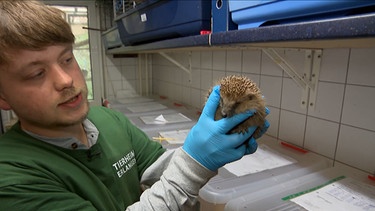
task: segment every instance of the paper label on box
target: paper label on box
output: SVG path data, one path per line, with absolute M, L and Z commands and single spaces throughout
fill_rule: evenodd
M 308 210 L 324 211 L 327 210 L 340 210 L 363 211 L 375 211 L 375 187 L 350 178 L 344 178 L 344 179 L 337 181 L 315 190 L 292 199 L 291 201 L 303 207 Z
M 171 144 L 183 144 L 187 136 L 190 131 L 190 129 L 186 129 L 182 130 L 178 130 L 168 131 L 159 132 L 160 136 L 167 138 L 167 142 Z
M 139 117 L 145 124 L 160 124 L 175 123 L 188 122 L 192 121 L 192 120 L 180 113 L 174 113 L 170 114 L 166 114 L 160 115 L 143 116 Z
M 144 12 L 143 14 L 141 14 L 140 18 L 141 16 L 141 22 L 146 22 L 147 20 L 147 16 Z

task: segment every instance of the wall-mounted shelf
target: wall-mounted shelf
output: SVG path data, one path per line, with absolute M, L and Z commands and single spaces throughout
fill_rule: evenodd
M 151 53 L 162 51 L 166 52 L 170 51 L 203 50 L 201 49 L 211 50 L 225 48 L 233 48 L 237 49 L 246 48 L 306 48 L 311 49 L 334 48 L 371 47 L 375 47 L 375 12 L 367 14 L 333 19 L 269 26 L 255 28 L 214 33 L 209 35 L 200 35 L 171 39 L 134 46 L 123 46 L 119 48 L 108 50 L 107 54 L 118 54 Z
M 207 47 L 208 47 L 209 39 L 209 35 L 201 35 L 197 36 L 191 36 L 173 39 L 171 39 L 155 42 L 145 44 L 141 45 L 121 47 L 113 49 L 107 51 L 108 54 L 125 54 L 130 53 L 128 54 L 141 53 L 153 53 L 161 51 L 159 50 L 174 49 L 180 49 L 180 50 L 188 48 Z

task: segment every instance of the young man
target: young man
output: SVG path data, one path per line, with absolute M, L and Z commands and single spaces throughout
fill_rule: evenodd
M 62 17 L 61 11 L 34 1 L 16 1 L 0 0 L 0 109 L 13 110 L 20 120 L 7 133 L 0 137 L 0 210 L 168 210 L 177 210 L 195 204 L 199 189 L 216 173 L 218 168 L 256 150 L 257 144 L 251 136 L 256 128 L 250 127 L 245 134 L 226 134 L 230 129 L 252 115 L 252 111 L 214 122 L 214 113 L 219 102 L 219 87 L 215 87 L 197 123 L 191 130 L 183 146 L 175 151 L 166 151 L 156 142 L 150 141 L 145 134 L 134 126 L 120 113 L 101 107 L 89 107 L 87 99 L 87 89 L 83 75 L 73 55 L 74 37 L 69 26 Z M 142 192 L 140 187 L 141 183 L 152 187 Z

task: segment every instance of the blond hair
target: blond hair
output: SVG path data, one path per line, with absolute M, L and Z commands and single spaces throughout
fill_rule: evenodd
M 6 64 L 10 61 L 7 55 L 7 51 L 11 49 L 40 50 L 48 46 L 59 44 L 74 43 L 74 36 L 69 25 L 63 17 L 64 13 L 60 10 L 54 7 L 45 5 L 37 1 L 23 0 L 15 0 L 11 1 L 7 0 L 0 0 L 0 65 Z

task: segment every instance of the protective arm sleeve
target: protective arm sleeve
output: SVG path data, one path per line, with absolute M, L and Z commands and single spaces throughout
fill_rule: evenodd
M 168 166 L 171 161 L 171 160 L 176 149 L 170 149 L 166 151 L 152 164 L 152 165 L 148 167 L 142 175 L 140 183 L 141 183 L 141 185 L 145 187 L 145 188 L 150 187 L 156 182 L 160 180 L 160 178 L 164 171 Z
M 199 191 L 200 188 L 212 177 L 217 173 L 209 170 L 196 161 L 181 148 L 177 148 L 174 152 L 169 164 L 161 176 L 159 181 L 158 181 L 148 189 L 144 191 L 140 198 L 140 201 L 128 207 L 127 210 L 129 211 L 138 210 L 136 211 L 145 210 L 180 210 L 184 207 L 192 206 L 196 203 Z

